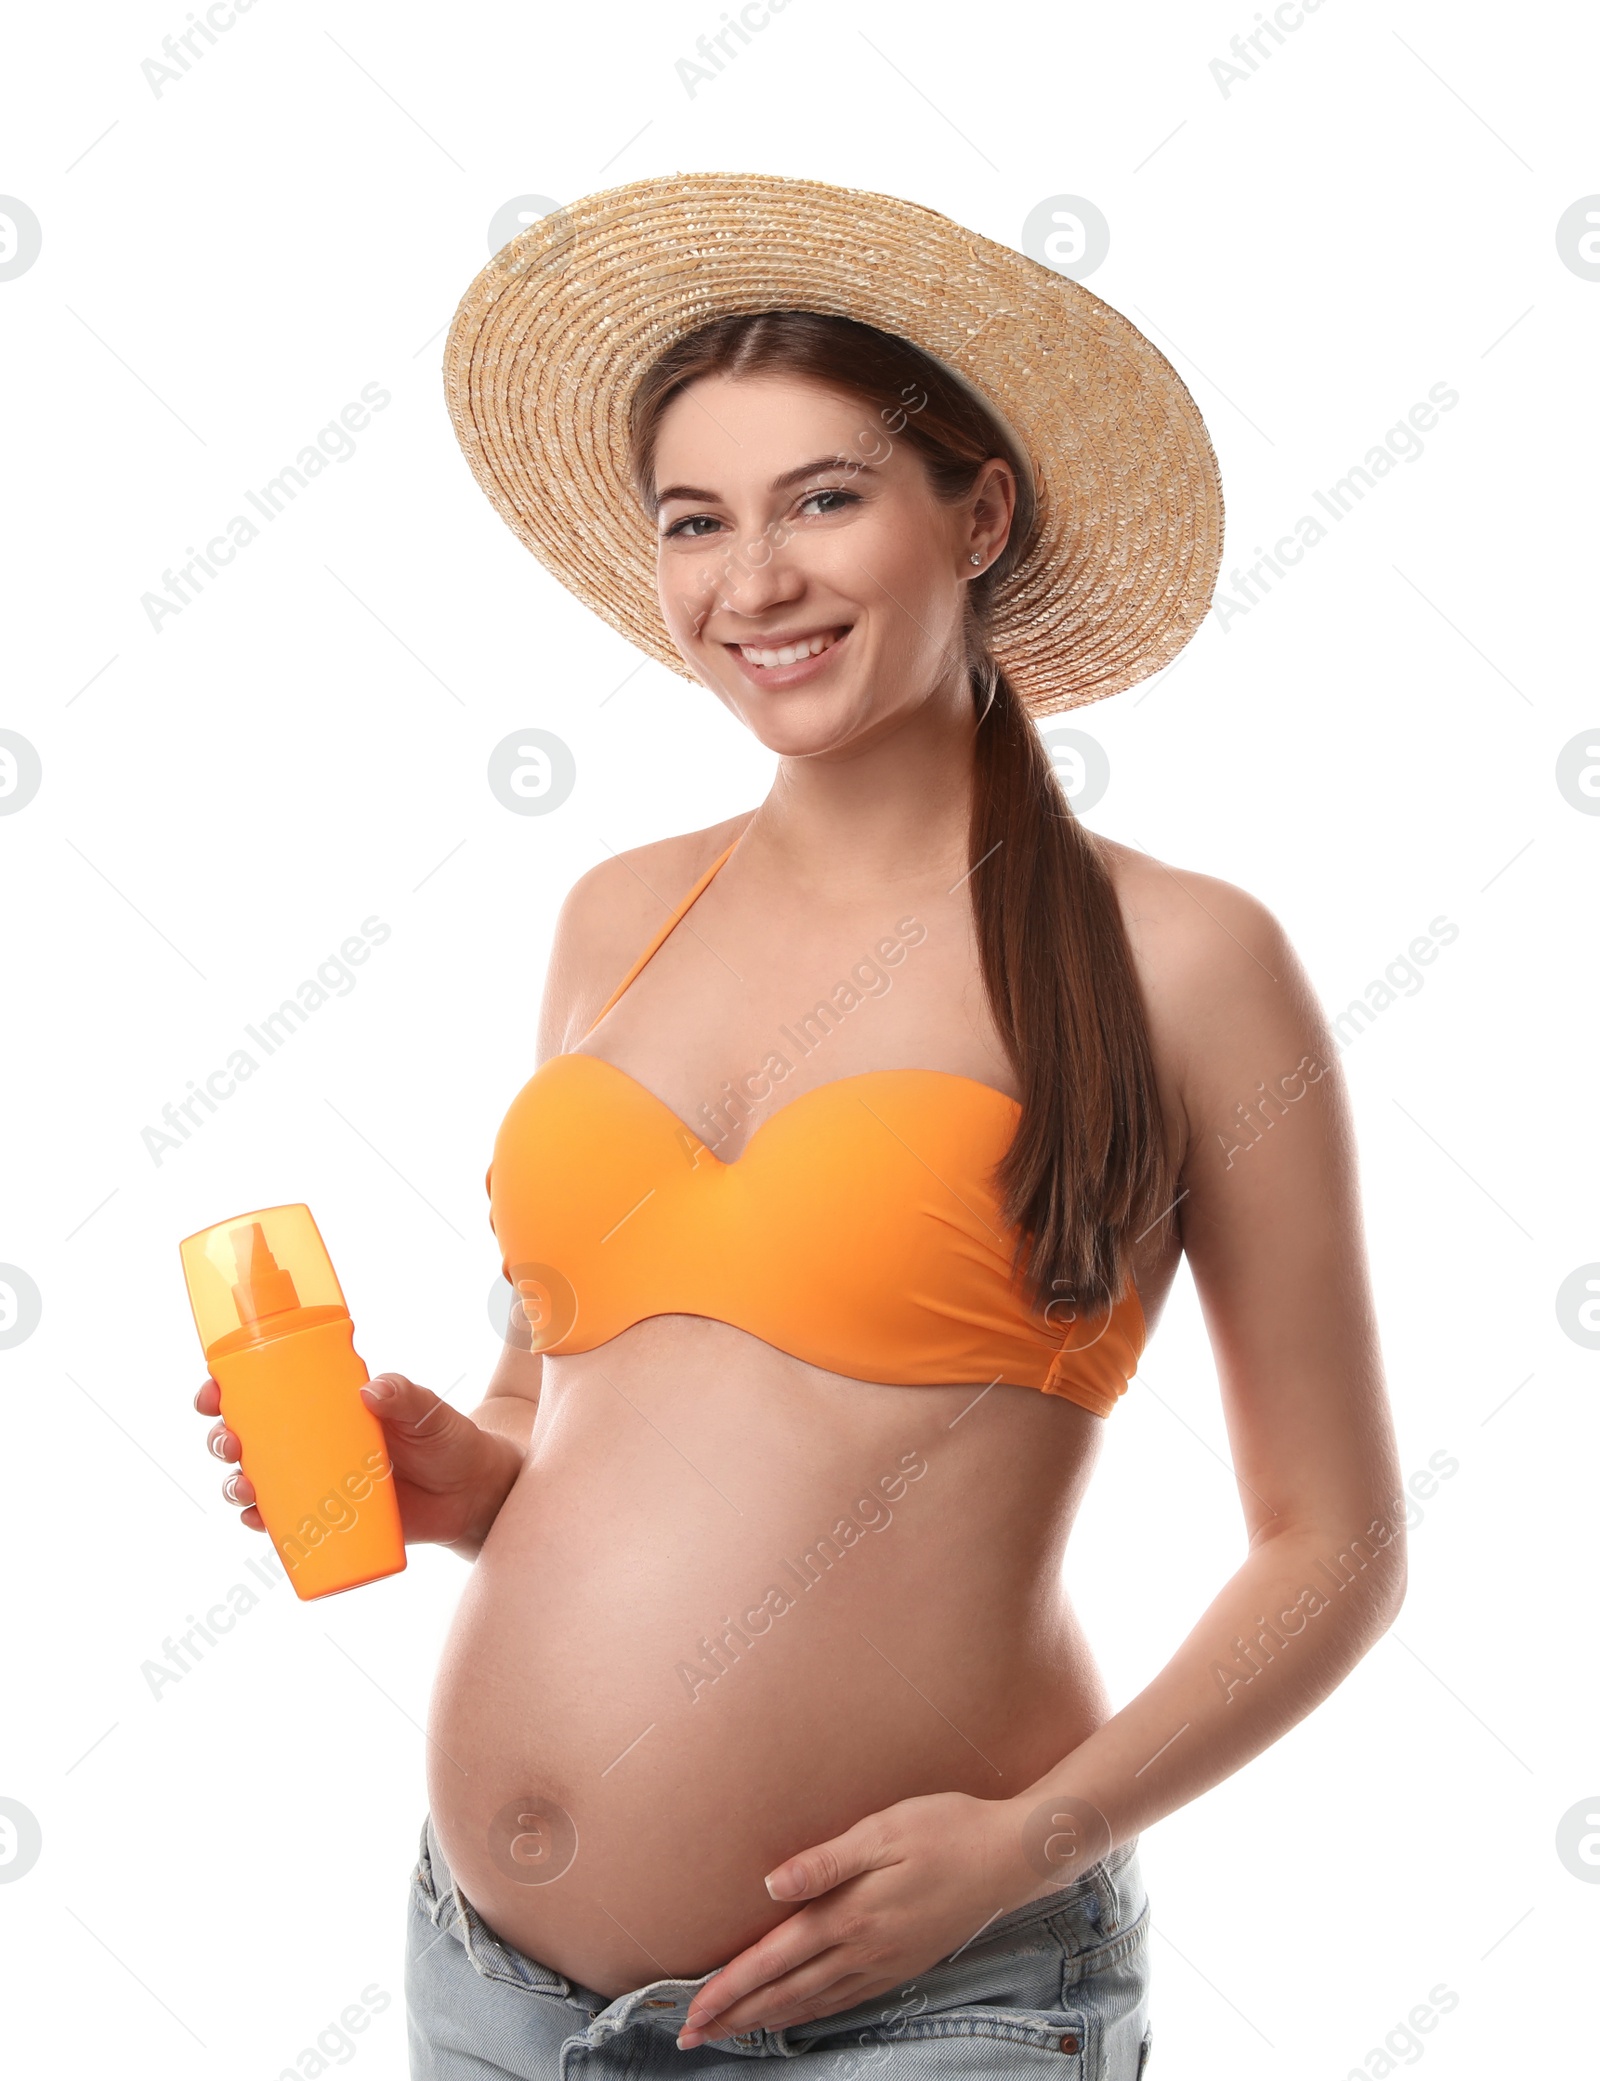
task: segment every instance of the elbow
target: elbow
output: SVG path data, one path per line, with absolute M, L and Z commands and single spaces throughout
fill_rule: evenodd
M 1351 1643 L 1357 1656 L 1364 1655 L 1393 1624 L 1403 1606 L 1408 1582 L 1407 1537 L 1403 1519 L 1388 1520 L 1380 1514 L 1370 1520 L 1365 1534 L 1345 1538 L 1325 1531 L 1306 1534 L 1306 1545 L 1321 1581 L 1339 1585 L 1330 1601 L 1344 1613 Z
M 1372 1639 L 1376 1640 L 1392 1626 L 1404 1603 L 1408 1585 L 1408 1561 L 1405 1528 L 1401 1524 L 1383 1549 L 1369 1608 L 1373 1624 Z
M 1393 1588 L 1394 1602 L 1390 1617 L 1396 1616 L 1405 1599 L 1408 1586 L 1408 1553 L 1406 1533 L 1403 1526 L 1395 1543 L 1398 1549 L 1395 1559 L 1395 1580 Z
M 1396 1556 L 1389 1585 L 1384 1615 L 1384 1631 L 1392 1626 L 1404 1603 L 1408 1586 L 1408 1567 L 1407 1558 L 1403 1550 Z

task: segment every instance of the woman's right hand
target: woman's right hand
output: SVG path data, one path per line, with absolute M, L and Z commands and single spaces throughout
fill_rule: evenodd
M 376 1376 L 360 1388 L 364 1403 L 379 1420 L 393 1469 L 406 1543 L 439 1543 L 474 1556 L 522 1468 L 524 1449 L 498 1432 L 483 1429 L 432 1392 L 393 1372 Z M 240 1468 L 223 1483 L 224 1497 L 242 1508 L 242 1521 L 254 1530 L 265 1531 L 249 1476 Z M 241 1460 L 241 1442 L 220 1419 L 208 1434 L 208 1447 L 217 1458 L 236 1464 Z M 194 1399 L 201 1414 L 220 1418 L 220 1387 L 208 1376 Z

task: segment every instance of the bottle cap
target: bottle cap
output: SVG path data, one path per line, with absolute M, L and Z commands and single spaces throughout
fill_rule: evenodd
M 203 1349 L 209 1352 L 220 1339 L 246 1327 L 271 1335 L 273 1318 L 292 1310 L 346 1304 L 327 1251 L 307 1205 L 293 1204 L 244 1213 L 188 1237 L 179 1245 L 190 1302 Z

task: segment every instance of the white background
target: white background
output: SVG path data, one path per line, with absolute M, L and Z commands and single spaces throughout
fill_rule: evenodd
M 1159 2078 L 1494 2074 L 1577 2070 L 1600 1900 L 1556 1855 L 1560 1818 L 1600 1795 L 1591 1692 L 1596 1365 L 1556 1319 L 1560 1282 L 1598 1256 L 1588 1110 L 1599 826 L 1555 787 L 1560 748 L 1600 724 L 1592 635 L 1595 338 L 1600 290 L 1559 258 L 1556 220 L 1600 184 L 1592 105 L 1600 38 L 1588 10 L 1328 1 L 1226 95 L 1209 67 L 1257 17 L 1250 2 L 1037 11 L 795 0 L 692 97 L 675 71 L 721 6 L 255 5 L 158 96 L 141 73 L 188 8 L 102 4 L 20 12 L 9 26 L 0 186 L 37 213 L 43 252 L 1 290 L 8 450 L 5 726 L 38 750 L 44 785 L 0 830 L 9 995 L 0 1257 L 37 1283 L 43 1320 L 0 1358 L 6 1671 L 0 1789 L 43 1828 L 38 1864 L 0 1889 L 3 2057 L 20 2074 L 276 2078 L 371 1986 L 391 2000 L 352 2047 L 359 2074 L 404 2073 L 400 1932 L 423 1797 L 421 1721 L 463 1565 L 419 1549 L 403 1576 L 319 1607 L 276 1588 L 157 1699 L 140 1668 L 266 1552 L 223 1501 L 191 1397 L 203 1371 L 179 1275 L 178 1238 L 245 1207 L 306 1199 L 321 1219 L 371 1368 L 396 1367 L 472 1406 L 496 1357 L 484 1168 L 501 1113 L 531 1068 L 537 993 L 559 896 L 604 851 L 709 823 L 760 799 L 770 762 L 702 692 L 633 653 L 541 573 L 470 479 L 441 401 L 441 335 L 508 198 L 577 194 L 671 169 L 767 170 L 897 193 L 1011 244 L 1041 198 L 1086 195 L 1112 227 L 1092 288 L 1151 332 L 1192 388 L 1217 444 L 1228 501 L 1227 572 L 1279 537 L 1438 382 L 1460 403 L 1265 601 L 1224 628 L 1212 618 L 1165 677 L 1075 715 L 1112 763 L 1096 828 L 1251 890 L 1276 911 L 1332 1014 L 1442 914 L 1460 935 L 1349 1047 L 1374 1275 L 1406 1473 L 1455 1459 L 1413 1532 L 1410 1597 L 1396 1625 L 1326 1707 L 1227 1785 L 1146 1833 Z M 1117 1700 L 1148 1681 L 1244 1551 L 1211 1360 L 1186 1277 L 1116 1417 L 1068 1565 Z M 329 470 L 158 635 L 140 602 L 371 382 L 393 400 Z M 158 1164 L 141 1136 L 371 914 L 393 928 L 357 979 Z M 490 749 L 532 726 L 572 746 L 578 786 L 557 815 L 512 816 L 485 785 Z M 1441 1983 L 1459 1999 L 1425 2036 L 1375 2049 Z

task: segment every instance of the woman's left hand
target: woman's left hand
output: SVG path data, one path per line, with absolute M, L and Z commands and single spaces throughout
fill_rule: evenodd
M 773 1899 L 809 1902 L 736 1957 L 696 1993 L 677 2043 L 682 2048 L 761 2027 L 778 2029 L 847 2010 L 917 1975 L 975 1938 L 989 1921 L 1027 1900 L 1039 1885 L 1025 1862 L 1013 1803 L 946 1793 L 912 1798 L 866 1818 L 844 1833 L 782 1862 L 766 1879 Z

